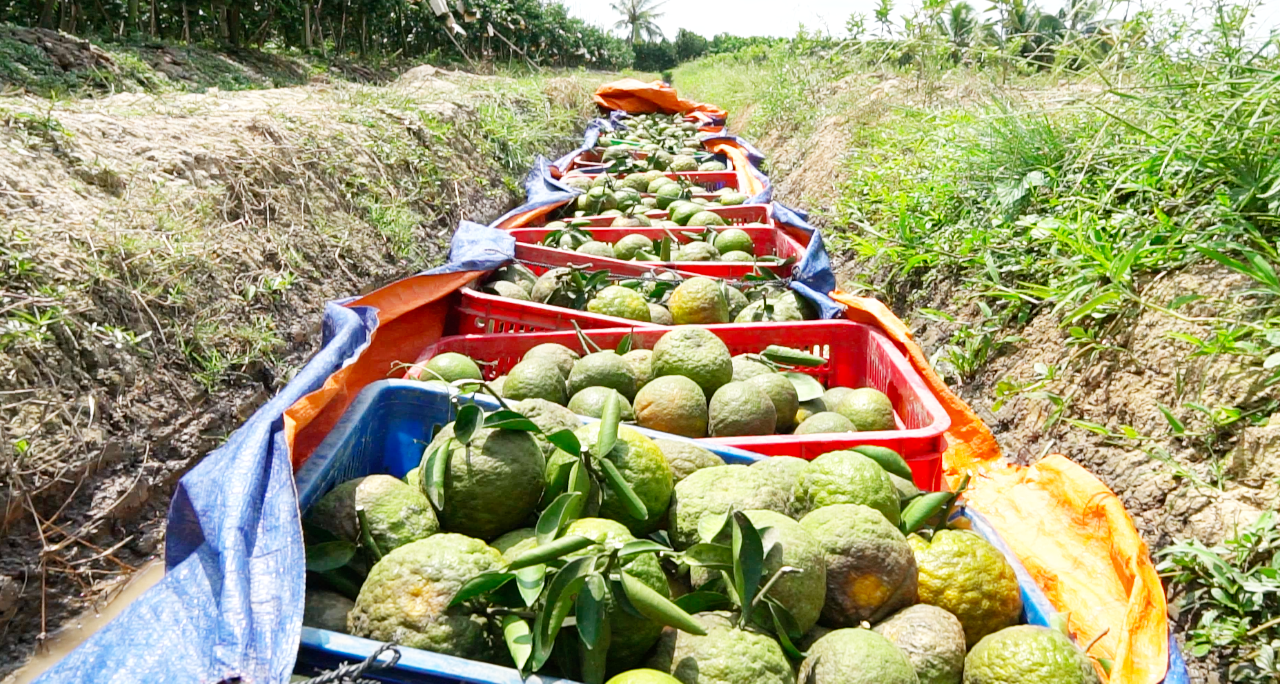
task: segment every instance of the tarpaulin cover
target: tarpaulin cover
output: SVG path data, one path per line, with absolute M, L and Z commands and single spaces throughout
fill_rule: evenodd
M 305 559 L 293 473 L 365 384 L 386 377 L 394 361 L 415 359 L 420 350 L 442 336 L 448 294 L 475 276 L 500 264 L 512 238 L 503 232 L 464 222 L 454 243 L 453 261 L 444 267 L 403 280 L 359 298 L 325 305 L 322 348 L 286 387 L 180 481 L 170 507 L 166 541 L 166 573 L 159 583 L 127 606 L 124 612 L 36 680 L 45 684 L 108 682 L 151 684 L 288 681 L 297 653 L 303 612 Z
M 683 114 L 703 114 L 711 123 L 722 124 L 727 120 L 727 112 L 719 107 L 710 104 L 694 102 L 680 98 L 675 89 L 660 81 L 646 83 L 635 79 L 627 78 L 600 86 L 594 96 L 595 103 L 608 110 L 619 110 L 634 114 L 646 113 Z
M 979 511 L 1016 555 L 1056 609 L 1068 618 L 1068 627 L 1083 645 L 1103 635 L 1090 650 L 1090 656 L 1114 660 L 1111 684 L 1182 684 L 1188 681 L 1186 669 L 1169 634 L 1165 596 L 1148 551 L 1118 497 L 1084 469 L 1058 454 L 1027 467 L 1004 464 L 994 436 L 970 408 L 952 393 L 930 365 L 903 322 L 877 300 L 835 292 L 832 298 L 848 306 L 849 319 L 877 325 L 898 343 L 952 417 L 944 460 L 945 475 L 953 488 L 966 473 L 973 476 L 966 494 L 969 506 Z

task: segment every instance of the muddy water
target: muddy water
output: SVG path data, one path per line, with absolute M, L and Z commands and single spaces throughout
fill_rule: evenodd
M 125 607 L 163 577 L 164 564 L 162 559 L 155 559 L 140 568 L 126 584 L 108 597 L 105 603 L 96 610 L 91 610 L 75 619 L 68 621 L 66 627 L 53 635 L 27 664 L 13 675 L 12 684 L 27 684 L 58 662 L 81 643 L 122 612 Z

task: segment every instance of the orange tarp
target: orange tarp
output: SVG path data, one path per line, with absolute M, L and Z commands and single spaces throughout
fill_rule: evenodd
M 1052 455 L 1027 468 L 1004 463 L 992 433 L 964 402 L 954 395 L 932 368 L 903 322 L 879 301 L 836 292 L 831 297 L 848 306 L 848 318 L 876 325 L 894 339 L 946 408 L 952 419 L 943 465 L 950 486 L 956 486 L 966 473 L 973 476 L 966 494 L 968 505 L 983 514 L 1027 569 L 1057 611 L 1067 617 L 1069 629 L 1083 645 L 1105 633 L 1090 650 L 1091 657 L 1112 659 L 1111 684 L 1159 684 L 1166 674 L 1169 659 L 1167 609 L 1164 593 L 1147 549 L 1118 497 L 1086 470 L 1060 455 Z
M 624 111 L 635 114 L 643 113 L 688 114 L 700 113 L 723 120 L 727 115 L 726 111 L 714 105 L 680 99 L 675 89 L 659 81 L 647 83 L 635 79 L 627 78 L 600 86 L 594 96 L 595 103 L 606 109 Z
M 462 272 L 456 274 L 410 277 L 370 293 L 347 305 L 373 307 L 378 311 L 379 325 L 366 349 L 350 363 L 332 374 L 321 388 L 305 396 L 285 411 L 284 431 L 295 470 L 305 461 L 324 438 L 359 392 L 370 383 L 390 377 L 395 363 L 415 360 L 423 349 L 443 336 L 450 301 L 448 295 L 482 273 Z

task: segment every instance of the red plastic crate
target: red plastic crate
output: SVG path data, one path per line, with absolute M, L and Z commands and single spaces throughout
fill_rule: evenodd
M 804 256 L 806 247 L 773 223 L 770 205 L 741 205 L 729 207 L 707 208 L 725 219 L 727 223 L 741 228 L 752 238 L 757 256 L 776 256 L 785 259 L 794 257 L 798 260 Z M 666 263 L 672 268 L 703 276 L 735 280 L 753 272 L 758 266 L 770 269 L 782 277 L 787 277 L 793 267 L 787 266 L 738 262 L 706 262 L 678 261 Z M 667 236 L 668 231 L 683 243 L 691 241 L 681 233 L 698 231 L 697 227 L 670 228 L 646 227 L 610 228 L 615 216 L 584 217 L 590 223 L 586 227 L 597 240 L 613 243 L 629 234 L 639 234 L 654 240 Z M 543 227 L 513 229 L 509 231 L 519 243 L 538 244 L 553 230 Z M 608 263 L 656 264 L 662 262 L 642 262 L 612 260 Z M 646 213 L 653 218 L 666 218 L 667 211 Z M 746 223 L 765 223 L 767 227 L 745 227 Z
M 512 333 L 572 330 L 575 322 L 583 329 L 631 326 L 663 327 L 653 324 L 556 306 L 507 298 L 483 292 L 472 287 L 459 289 L 460 298 L 456 308 L 458 314 L 458 331 L 462 334 Z M 560 250 L 533 244 L 517 243 L 515 258 L 540 276 L 552 268 L 573 265 L 595 270 L 606 269 L 618 276 L 637 277 L 664 271 L 674 271 L 683 278 L 693 277 L 692 273 L 680 271 L 657 264 L 616 260 Z
M 603 152 L 605 148 L 599 146 L 591 150 L 584 151 L 570 161 L 567 170 L 587 170 L 591 172 L 597 173 L 607 164 L 603 160 Z M 631 156 L 635 159 L 648 159 L 649 153 L 642 150 L 631 150 Z
M 769 345 L 782 345 L 806 351 L 829 360 L 820 367 L 802 370 L 827 386 L 872 387 L 885 393 L 893 404 L 898 430 L 808 435 L 777 435 L 706 439 L 706 441 L 771 456 L 792 456 L 809 459 L 828 452 L 864 445 L 878 445 L 891 448 L 904 456 L 911 468 L 917 485 L 935 491 L 941 486 L 941 454 L 945 447 L 943 434 L 950 426 L 949 416 L 904 355 L 885 334 L 868 325 L 845 320 L 778 323 L 759 323 L 703 326 L 723 340 L 732 354 L 760 352 Z M 458 352 L 489 364 L 482 366 L 487 380 L 504 374 L 537 344 L 552 342 L 583 352 L 575 332 L 559 332 L 496 336 L 464 335 L 443 338 L 423 351 L 415 361 L 420 365 L 439 353 Z M 625 334 L 633 333 L 633 349 L 651 349 L 667 329 L 636 325 L 622 328 L 586 330 L 585 335 L 602 348 L 614 348 Z
M 737 172 L 730 170 L 725 171 L 666 172 L 664 175 L 670 179 L 684 181 L 701 188 L 703 192 L 694 195 L 709 195 L 724 188 L 738 190 L 740 180 Z M 593 180 L 602 174 L 598 172 L 584 174 Z M 644 196 L 654 196 L 649 193 L 640 193 Z M 618 178 L 626 178 L 625 173 Z

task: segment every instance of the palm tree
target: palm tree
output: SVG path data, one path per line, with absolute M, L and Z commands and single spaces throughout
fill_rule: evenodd
M 614 25 L 614 29 L 629 29 L 632 44 L 639 43 L 643 39 L 652 41 L 663 39 L 663 33 L 655 21 L 664 14 L 656 10 L 663 4 L 654 0 L 615 0 L 610 7 L 624 17 Z
M 947 39 L 958 49 L 963 49 L 971 46 L 980 27 L 980 23 L 976 11 L 968 2 L 961 1 L 952 3 L 949 7 L 945 18 L 941 17 L 937 19 L 938 27 Z

